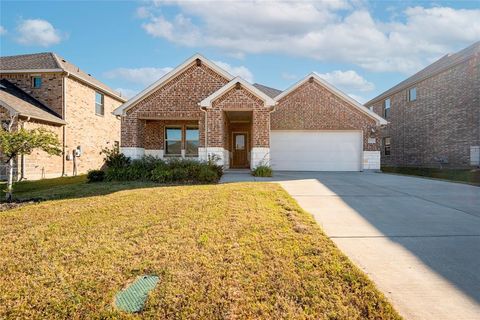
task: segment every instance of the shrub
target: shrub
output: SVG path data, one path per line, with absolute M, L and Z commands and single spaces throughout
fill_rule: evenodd
M 214 167 L 208 166 L 201 166 L 198 175 L 198 182 L 205 183 L 213 183 L 218 181 L 219 180 L 219 176 L 216 169 Z
M 87 174 L 87 178 L 88 182 L 101 182 L 105 180 L 105 172 L 101 170 L 89 170 Z
M 259 165 L 252 171 L 252 175 L 258 177 L 272 177 L 272 169 L 270 166 L 266 165 Z
M 105 164 L 108 167 L 120 168 L 128 166 L 130 163 L 130 158 L 125 156 L 125 155 L 118 150 L 118 148 L 108 149 L 109 148 L 104 148 L 101 153 L 104 154 L 104 158 Z
M 218 181 L 223 173 L 222 167 L 209 162 L 201 162 L 191 159 L 187 159 L 173 158 L 166 161 L 150 156 L 147 156 L 140 159 L 129 161 L 129 165 L 113 166 L 106 167 L 105 175 L 105 179 L 109 181 L 131 181 L 135 180 L 152 181 L 161 183 L 188 182 L 212 183 Z

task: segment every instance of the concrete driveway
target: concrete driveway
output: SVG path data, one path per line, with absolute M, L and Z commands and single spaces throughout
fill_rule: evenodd
M 312 214 L 327 234 L 345 254 L 373 280 L 406 319 L 480 319 L 480 188 L 468 185 L 404 176 L 375 173 L 347 173 L 277 172 L 274 179 L 263 179 L 267 181 L 277 181 L 293 196 L 304 209 Z

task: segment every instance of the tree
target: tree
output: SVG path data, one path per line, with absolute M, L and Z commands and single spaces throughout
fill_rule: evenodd
M 5 163 L 8 163 L 8 179 L 6 193 L 6 201 L 12 201 L 13 197 L 13 176 L 14 158 L 21 155 L 28 155 L 32 153 L 34 149 L 40 149 L 51 155 L 58 155 L 62 154 L 61 145 L 56 134 L 44 128 L 28 129 L 21 128 L 17 130 L 12 130 L 14 122 L 16 116 L 12 116 L 8 124 L 8 127 L 3 130 L 0 129 L 0 150 L 7 159 Z

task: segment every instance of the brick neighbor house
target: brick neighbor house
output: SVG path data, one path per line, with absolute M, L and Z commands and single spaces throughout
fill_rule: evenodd
M 226 168 L 253 168 L 263 163 L 270 164 L 276 170 L 360 171 L 366 169 L 380 169 L 379 126 L 387 124 L 385 120 L 335 88 L 313 73 L 283 92 L 258 84 L 253 85 L 238 77 L 234 77 L 209 60 L 198 54 L 192 57 L 115 110 L 115 114 L 121 116 L 121 151 L 134 159 L 146 155 L 153 155 L 161 158 L 176 157 L 194 158 L 204 160 L 213 158 Z
M 113 110 L 126 101 L 126 100 L 107 86 L 53 52 L 0 57 L 0 119 L 4 128 L 13 115 L 15 129 L 21 126 L 28 128 L 44 127 L 56 133 L 62 144 L 64 152 L 64 156 L 49 156 L 41 151 L 36 150 L 30 155 L 15 160 L 15 171 L 18 178 L 35 179 L 73 175 L 75 168 L 77 173 L 84 173 L 91 169 L 101 168 L 104 159 L 100 152 L 105 147 L 114 147 L 120 141 L 120 120 L 112 114 Z M 0 165 L 0 177 L 5 178 L 6 171 L 4 160 Z
M 382 145 L 382 165 L 391 166 L 437 167 L 466 168 L 473 166 L 479 166 L 480 156 L 480 41 L 457 53 L 447 55 L 390 89 L 365 104 L 378 114 L 383 116 L 390 123 L 381 131 Z

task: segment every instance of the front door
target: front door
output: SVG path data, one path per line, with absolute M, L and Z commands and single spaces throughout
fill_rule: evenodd
M 233 133 L 233 156 L 232 167 L 239 168 L 243 168 L 248 167 L 247 146 L 247 137 L 246 133 Z

